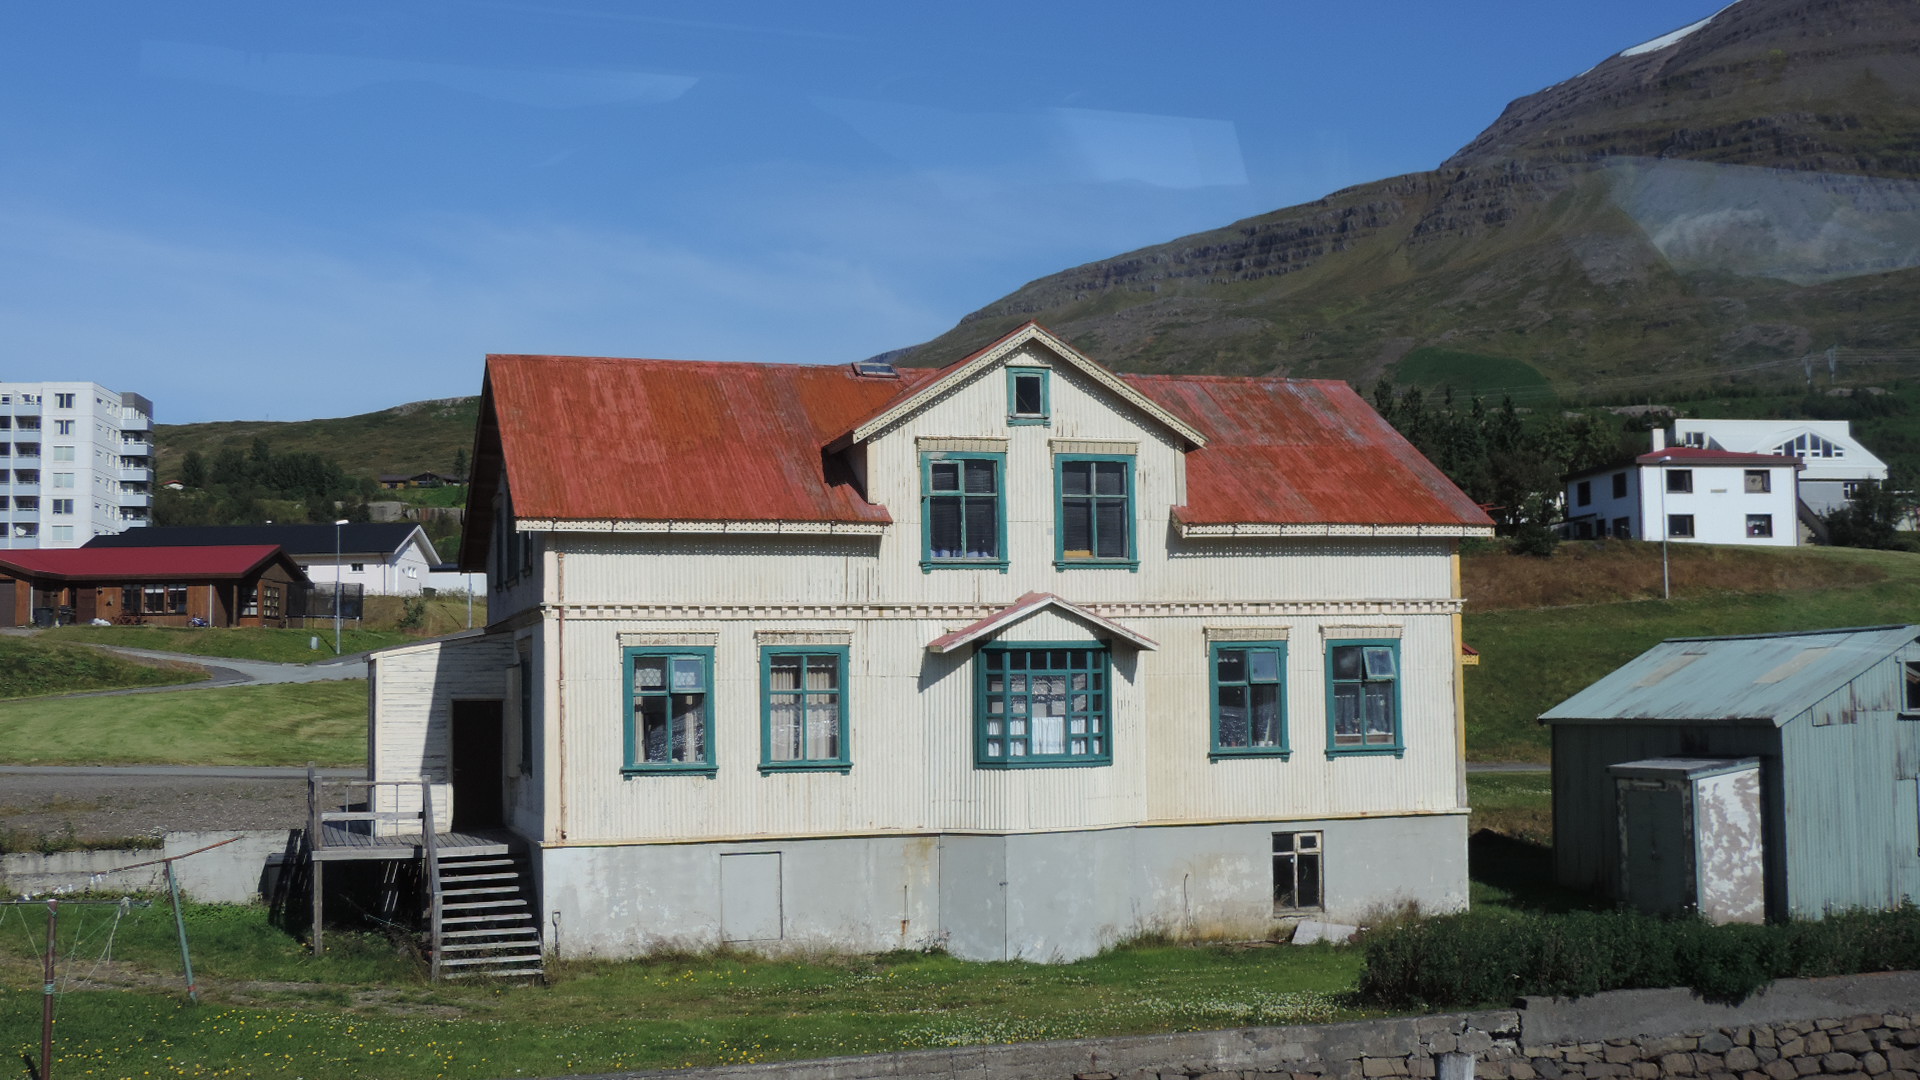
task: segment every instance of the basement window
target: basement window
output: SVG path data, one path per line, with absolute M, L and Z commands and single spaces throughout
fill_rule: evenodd
M 1694 516 L 1690 514 L 1674 514 L 1668 516 L 1668 526 L 1667 535 L 1671 538 L 1693 538 L 1695 534 Z
M 1274 912 L 1278 914 L 1324 908 L 1322 832 L 1285 832 L 1272 834 L 1273 900 Z

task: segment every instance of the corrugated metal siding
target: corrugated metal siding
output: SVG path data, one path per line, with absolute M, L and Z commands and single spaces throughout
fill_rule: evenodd
M 375 750 L 372 779 L 385 781 L 434 780 L 435 819 L 442 830 L 450 826 L 451 800 L 448 757 L 450 712 L 452 699 L 496 697 L 510 702 L 507 668 L 513 661 L 512 641 L 503 635 L 459 639 L 376 656 L 371 659 L 370 725 Z M 418 813 L 422 806 L 417 786 L 379 789 L 380 810 Z M 409 831 L 398 826 L 388 826 L 390 831 Z
M 1774 895 L 1786 867 L 1778 839 L 1782 834 L 1783 776 L 1778 729 L 1769 724 L 1715 726 L 1625 723 L 1605 725 L 1554 725 L 1552 759 L 1556 878 L 1566 886 L 1620 896 L 1619 835 L 1614 781 L 1607 768 L 1628 761 L 1667 757 L 1759 758 L 1767 826 L 1769 911 L 1777 911 L 1785 894 Z
M 1920 897 L 1920 805 L 1916 801 L 1911 768 L 1920 756 L 1920 723 L 1898 719 L 1897 708 L 1902 699 L 1902 661 L 1920 659 L 1920 649 L 1910 644 L 1827 696 L 1782 729 L 1788 772 L 1785 810 L 1789 899 L 1794 914 L 1815 917 L 1828 910 L 1898 904 L 1904 897 Z
M 1203 627 L 1231 622 L 1191 618 L 1142 619 L 1138 627 L 1164 644 L 1156 653 L 1114 648 L 1114 757 L 1111 766 L 998 770 L 973 767 L 973 654 L 928 655 L 922 644 L 949 628 L 932 620 L 651 622 L 567 620 L 567 840 L 578 842 L 947 830 L 1028 831 L 1130 823 L 1357 815 L 1456 810 L 1449 618 L 1442 615 L 1403 620 L 1405 758 L 1325 758 L 1325 671 L 1315 620 L 1291 620 L 1289 718 L 1294 758 L 1209 762 L 1210 722 Z M 717 778 L 620 775 L 624 709 L 619 634 L 650 631 L 717 633 L 713 699 Z M 851 773 L 760 775 L 760 699 L 756 629 L 851 630 L 849 688 Z M 1085 640 L 1087 631 L 1049 611 L 1017 624 L 999 641 Z

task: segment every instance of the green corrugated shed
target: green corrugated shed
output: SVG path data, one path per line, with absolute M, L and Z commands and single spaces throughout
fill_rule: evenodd
M 1920 686 L 1920 626 L 1902 625 L 1754 636 L 1672 639 L 1653 648 L 1539 717 L 1552 727 L 1556 866 L 1562 884 L 1620 895 L 1619 826 L 1610 766 L 1651 757 L 1760 758 L 1766 828 L 1764 837 L 1768 917 L 1817 917 L 1830 910 L 1889 906 L 1920 897 Z

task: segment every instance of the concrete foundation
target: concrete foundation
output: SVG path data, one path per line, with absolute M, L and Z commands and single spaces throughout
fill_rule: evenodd
M 965 959 L 1071 961 L 1146 931 L 1193 939 L 1258 939 L 1299 913 L 1340 922 L 1365 922 L 1379 910 L 1411 901 L 1427 911 L 1457 910 L 1467 903 L 1466 816 L 1445 815 L 1106 829 L 1007 835 L 950 834 L 548 848 L 538 853 L 544 929 L 556 955 L 621 957 L 670 948 L 702 949 L 724 944 L 770 953 L 820 948 L 863 952 L 940 946 Z M 1310 912 L 1275 912 L 1272 834 L 1303 831 L 1322 834 L 1324 903 Z
M 33 895 L 49 892 L 164 892 L 167 887 L 165 869 L 157 861 L 176 857 L 175 871 L 182 892 L 194 900 L 213 903 L 252 903 L 262 898 L 263 883 L 289 849 L 292 833 L 288 830 L 259 830 L 255 831 L 167 832 L 161 849 L 125 849 L 39 853 L 14 853 L 0 856 L 0 885 L 10 894 Z

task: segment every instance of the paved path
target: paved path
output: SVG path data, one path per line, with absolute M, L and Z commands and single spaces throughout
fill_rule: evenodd
M 201 668 L 209 674 L 207 680 L 169 685 L 112 689 L 35 697 L 35 701 L 187 691 L 234 686 L 282 683 L 303 683 L 365 679 L 367 675 L 367 653 L 361 652 L 313 664 L 289 664 L 265 661 L 245 660 L 87 643 L 74 643 L 101 650 L 137 658 L 168 661 Z

